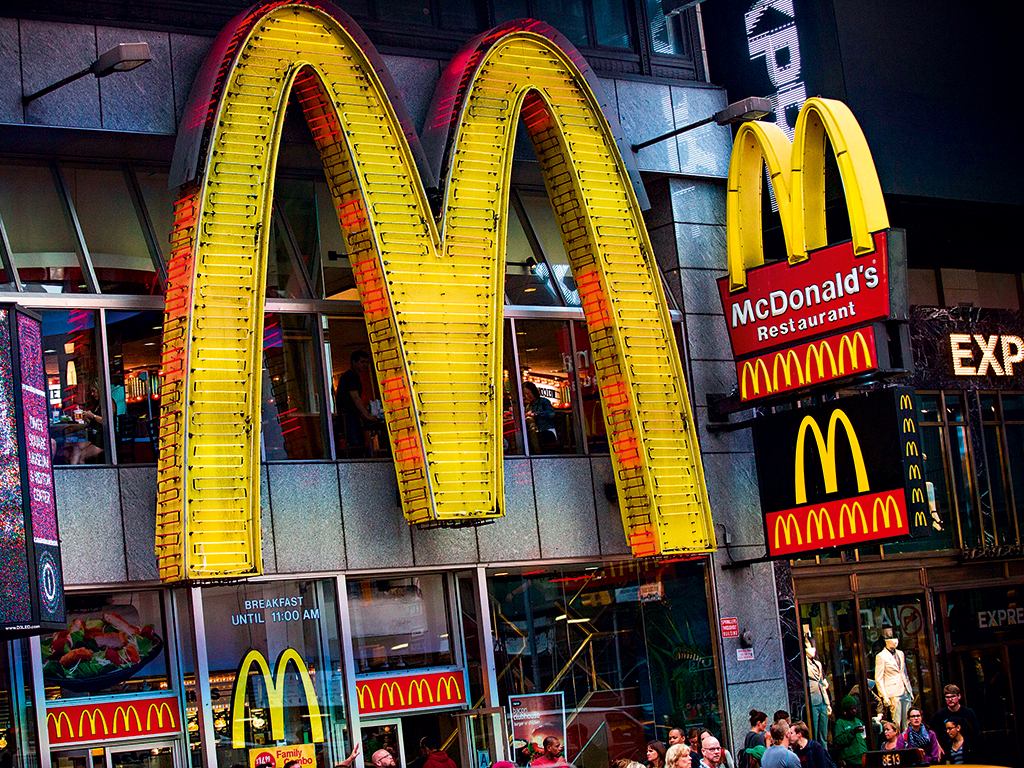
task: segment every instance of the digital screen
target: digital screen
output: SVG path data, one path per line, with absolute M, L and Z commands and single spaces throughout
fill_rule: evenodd
M 22 396 L 22 411 L 25 439 L 28 488 L 33 540 L 35 549 L 37 584 L 39 594 L 40 622 L 63 622 L 65 617 L 56 510 L 48 426 L 47 387 L 42 354 L 41 321 L 19 312 L 17 317 Z
M 32 608 L 23 504 L 23 491 L 20 468 L 20 461 L 10 327 L 10 310 L 0 308 L 0 589 L 4 598 L 0 601 L 0 628 L 12 628 L 32 621 Z

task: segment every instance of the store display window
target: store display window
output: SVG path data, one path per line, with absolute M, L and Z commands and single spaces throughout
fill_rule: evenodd
M 161 398 L 161 339 L 163 324 L 163 313 L 152 311 L 122 311 L 106 310 L 105 316 L 109 366 L 110 392 L 114 415 L 115 438 L 118 463 L 155 463 L 159 433 L 159 413 Z
M 9 642 L 0 642 L 0 759 L 4 768 L 34 768 L 39 765 L 38 743 L 28 640 L 13 640 Z
M 174 633 L 169 631 L 162 592 L 157 590 L 96 593 L 69 592 L 66 596 L 67 628 L 54 633 L 43 635 L 40 640 L 43 665 L 42 671 L 47 700 L 167 691 L 172 687 L 168 655 L 173 652 Z
M 252 583 L 204 588 L 202 594 L 205 638 L 218 766 L 252 765 L 252 758 L 264 751 L 283 757 L 286 752 L 303 765 L 336 765 L 346 756 L 347 724 L 343 700 L 343 665 L 339 641 L 335 588 L 333 580 L 303 580 Z
M 723 732 L 704 569 L 701 563 L 652 563 L 631 561 L 622 563 L 491 570 L 487 577 L 501 704 L 512 709 L 512 750 L 519 765 L 526 765 L 541 749 L 546 735 L 565 736 L 565 758 L 572 765 L 609 765 L 620 759 L 646 761 L 646 743 L 655 739 L 666 742 L 671 728 L 707 727 L 718 736 Z M 516 711 L 541 713 L 517 722 Z
M 863 720 L 864 710 L 858 678 L 856 656 L 857 650 L 855 606 L 851 600 L 830 602 L 800 604 L 801 635 L 804 648 L 803 661 L 807 683 L 808 709 L 802 716 L 811 728 L 813 738 L 824 743 L 833 743 L 835 719 L 843 714 L 841 703 L 846 696 L 852 696 L 856 701 L 856 713 Z
M 457 663 L 452 637 L 452 607 L 455 603 L 451 577 L 447 574 L 424 574 L 412 577 L 348 580 L 348 597 L 357 672 L 366 673 L 395 670 L 452 666 Z

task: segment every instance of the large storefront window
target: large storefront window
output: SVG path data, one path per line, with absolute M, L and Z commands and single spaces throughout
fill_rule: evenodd
M 217 758 L 220 768 L 250 764 L 255 750 L 276 752 L 280 765 L 286 761 L 285 751 L 303 765 L 335 765 L 345 757 L 347 726 L 342 695 L 342 656 L 338 638 L 335 587 L 330 579 L 243 584 L 203 589 L 202 596 Z
M 268 461 L 325 459 L 326 455 L 325 422 L 321 405 L 323 401 L 323 381 L 319 359 L 321 348 L 313 315 L 268 313 L 265 317 L 263 352 L 262 425 L 261 435 L 264 459 Z
M 645 743 L 656 738 L 666 742 L 670 728 L 706 727 L 720 735 L 721 719 L 703 565 L 695 563 L 631 563 L 493 571 L 488 573 L 497 673 L 503 707 L 530 707 L 529 694 L 551 693 L 537 727 L 519 732 L 513 718 L 513 747 L 518 764 L 527 764 L 532 744 L 539 750 L 545 736 L 566 728 L 565 758 L 574 765 L 608 765 L 619 759 L 645 760 Z
M 578 438 L 577 397 L 574 391 L 573 357 L 569 334 L 570 324 L 564 321 L 516 321 L 516 328 L 525 415 L 530 452 L 535 455 L 577 452 Z
M 148 312 L 107 310 L 105 314 L 111 398 L 115 414 L 115 432 L 118 463 L 152 463 L 156 462 L 161 375 L 161 337 L 163 325 L 162 313 L 152 311 Z
M 31 681 L 28 641 L 16 640 L 9 642 L 0 642 L 0 759 L 4 768 L 34 768 L 39 765 L 38 744 L 34 715 L 35 709 Z

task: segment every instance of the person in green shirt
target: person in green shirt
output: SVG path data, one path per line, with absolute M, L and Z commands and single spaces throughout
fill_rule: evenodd
M 854 697 L 848 695 L 841 700 L 840 707 L 841 715 L 836 717 L 834 731 L 834 744 L 839 750 L 839 758 L 844 766 L 862 766 L 862 757 L 867 751 L 865 724 L 857 717 L 857 702 Z

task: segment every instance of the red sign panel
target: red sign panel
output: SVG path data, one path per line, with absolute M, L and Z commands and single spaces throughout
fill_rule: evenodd
M 462 671 L 448 671 L 433 673 L 383 677 L 357 681 L 359 709 L 361 715 L 464 705 L 467 701 L 466 681 Z
M 721 634 L 722 638 L 738 638 L 739 634 L 738 619 L 734 617 L 720 618 Z
M 767 540 L 769 557 L 784 556 L 836 547 L 852 547 L 862 543 L 901 536 L 909 533 L 908 515 L 905 490 L 901 488 L 769 513 L 766 517 Z
M 785 349 L 778 350 L 736 362 L 741 401 L 746 402 L 877 370 L 878 364 L 875 334 L 872 325 Z
M 167 697 L 136 699 L 129 701 L 47 707 L 47 724 L 51 746 L 144 737 L 180 733 L 182 725 L 177 697 Z
M 728 277 L 719 278 L 719 289 L 735 358 L 743 358 L 823 334 L 833 334 L 880 319 L 889 318 L 891 313 L 888 230 L 874 235 L 876 252 L 858 257 L 854 255 L 852 242 L 848 241 L 812 252 L 807 260 L 792 267 L 786 260 L 747 270 L 747 289 L 730 294 Z

